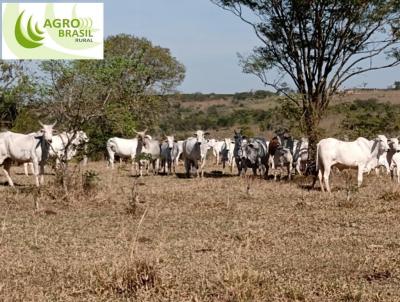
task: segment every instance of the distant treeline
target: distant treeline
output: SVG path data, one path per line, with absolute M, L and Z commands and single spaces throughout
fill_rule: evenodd
M 175 133 L 182 133 L 198 129 L 211 129 L 215 130 L 233 128 L 244 128 L 248 129 L 250 127 L 258 129 L 261 133 L 267 131 L 275 131 L 279 129 L 288 129 L 293 135 L 298 137 L 304 135 L 301 111 L 295 104 L 289 101 L 278 102 L 277 106 L 267 109 L 258 109 L 246 108 L 246 106 L 232 106 L 233 102 L 229 105 L 212 105 L 203 110 L 193 107 L 182 107 L 179 103 L 169 108 L 168 112 L 162 116 L 159 126 L 162 132 Z M 329 108 L 325 117 L 334 121 L 334 127 L 325 128 L 320 129 L 322 136 L 334 136 L 340 138 L 346 137 L 354 139 L 360 136 L 371 138 L 379 133 L 386 134 L 390 136 L 396 136 L 400 135 L 400 105 L 379 102 L 376 98 L 366 100 L 355 100 L 354 102 L 344 103 L 334 105 Z M 256 134 L 250 132 L 249 135 Z
M 207 101 L 211 99 L 231 99 L 235 100 L 258 99 L 262 99 L 276 95 L 277 93 L 266 90 L 255 90 L 257 91 L 236 92 L 238 93 L 230 94 L 207 93 L 205 94 L 200 92 L 188 94 L 179 94 L 178 96 L 179 100 L 186 102 L 197 101 Z

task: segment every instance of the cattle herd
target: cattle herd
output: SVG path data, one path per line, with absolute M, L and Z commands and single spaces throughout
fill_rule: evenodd
M 307 138 L 293 139 L 289 134 L 277 135 L 270 140 L 260 137 L 250 138 L 235 130 L 233 138 L 225 138 L 224 140 L 210 139 L 209 133 L 198 129 L 192 137 L 179 141 L 175 141 L 173 136 L 166 136 L 162 141 L 154 139 L 146 133 L 147 129 L 136 133 L 136 138 L 128 139 L 114 137 L 107 140 L 106 147 L 109 167 L 114 168 L 115 157 L 129 159 L 132 163 L 132 172 L 137 175 L 143 176 L 143 171 L 148 175 L 150 168 L 155 175 L 160 171 L 167 174 L 175 173 L 175 168 L 179 163 L 179 159 L 183 160 L 186 174 L 188 178 L 194 167 L 198 176 L 203 177 L 207 153 L 210 148 L 218 164 L 222 164 L 223 174 L 228 165 L 232 174 L 235 165 L 238 175 L 245 175 L 250 168 L 253 174 L 268 179 L 270 169 L 274 179 L 285 169 L 290 181 L 293 173 L 303 174 L 307 170 L 309 144 Z M 80 131 L 56 133 L 54 129 L 55 123 L 48 125 L 39 122 L 42 128 L 37 132 L 26 134 L 15 133 L 10 131 L 0 132 L 0 164 L 10 186 L 14 186 L 10 174 L 10 168 L 15 163 L 25 165 L 25 174 L 28 174 L 29 164 L 37 186 L 43 183 L 44 168 L 47 160 L 51 157 L 56 158 L 56 167 L 62 162 L 70 160 L 75 156 L 80 147 L 83 151 L 89 140 L 85 132 Z M 361 137 L 353 141 L 343 141 L 333 138 L 322 139 L 317 146 L 315 170 L 320 182 L 321 190 L 330 192 L 329 178 L 332 167 L 336 167 L 340 170 L 348 168 L 358 169 L 357 174 L 358 186 L 362 184 L 363 174 L 374 170 L 379 174 L 379 167 L 383 166 L 391 176 L 397 175 L 397 182 L 400 183 L 400 146 L 397 138 L 388 139 L 383 135 L 378 135 L 375 139 L 371 140 Z

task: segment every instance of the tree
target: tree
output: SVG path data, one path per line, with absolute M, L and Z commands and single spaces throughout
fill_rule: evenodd
M 309 154 L 310 160 L 315 159 L 319 123 L 325 112 L 333 95 L 344 82 L 353 77 L 369 71 L 397 66 L 400 62 L 399 37 L 400 4 L 398 0 L 314 0 L 210 0 L 215 4 L 233 13 L 251 26 L 262 45 L 255 48 L 250 56 L 240 59 L 245 72 L 255 74 L 267 85 L 281 91 L 302 109 L 310 150 Z M 290 76 L 299 93 L 294 95 L 281 90 L 280 85 L 284 75 Z M 382 65 L 372 59 L 386 53 L 386 60 Z M 277 72 L 281 75 L 277 81 L 270 81 L 271 71 Z
M 400 81 L 395 81 L 394 84 L 394 89 L 396 90 L 400 90 Z
M 121 34 L 107 38 L 105 42 L 105 49 L 104 60 L 52 61 L 43 62 L 42 67 L 45 86 L 44 100 L 46 113 L 51 116 L 56 117 L 63 130 L 73 133 L 67 146 L 74 140 L 78 130 L 86 130 L 91 138 L 92 151 L 104 150 L 106 140 L 113 135 L 132 136 L 137 127 L 151 127 L 155 125 L 160 113 L 163 94 L 171 92 L 183 80 L 185 69 L 170 53 L 168 49 L 154 46 L 147 40 Z M 64 174 L 68 173 L 66 155 L 59 160 L 64 161 Z
M 35 93 L 32 78 L 29 78 L 26 71 L 26 62 L 22 61 L 4 61 L 0 60 L 0 126 L 6 126 L 6 128 L 12 128 L 21 109 L 26 102 L 33 98 Z

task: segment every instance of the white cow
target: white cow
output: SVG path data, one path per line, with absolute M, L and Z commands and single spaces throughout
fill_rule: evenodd
M 147 135 L 146 134 L 147 129 L 143 130 L 145 131 L 137 132 L 138 147 L 138 151 L 137 155 L 143 156 L 147 158 L 149 161 L 149 165 L 150 163 L 152 164 L 153 172 L 154 174 L 158 174 L 159 169 L 160 153 L 160 142 L 157 140 L 152 139 L 151 136 Z M 140 165 L 140 173 L 142 174 L 142 165 Z M 140 164 L 140 160 L 139 163 Z
M 163 169 L 163 173 L 165 173 L 167 167 L 167 172 L 168 176 L 171 172 L 175 173 L 175 166 L 177 159 L 177 158 L 179 151 L 178 145 L 174 140 L 174 136 L 166 136 L 166 140 L 162 143 L 161 148 L 161 152 L 160 156 L 161 160 L 161 166 Z
M 3 165 L 3 171 L 7 179 L 10 186 L 14 186 L 13 182 L 10 176 L 10 170 L 12 162 L 23 163 L 32 162 L 36 185 L 37 186 L 44 183 L 44 167 L 49 155 L 49 148 L 52 141 L 53 133 L 53 128 L 56 123 L 50 125 L 46 125 L 39 122 L 42 127 L 42 129 L 34 135 L 32 134 L 22 134 L 9 131 L 0 134 L 0 165 Z M 39 174 L 40 176 L 40 182 L 39 179 Z
M 388 140 L 389 150 L 386 152 L 382 153 L 379 157 L 378 161 L 378 165 L 375 169 L 375 172 L 378 177 L 380 172 L 380 167 L 384 167 L 388 175 L 391 171 L 390 166 L 392 159 L 393 155 L 397 152 L 398 146 L 398 139 L 396 138 L 391 138 Z
M 56 167 L 59 167 L 60 161 L 68 161 L 72 159 L 77 153 L 80 146 L 86 147 L 86 145 L 89 141 L 88 137 L 84 131 L 78 131 L 76 132 L 63 132 L 57 135 L 54 135 L 51 142 L 49 150 L 49 157 L 53 157 L 56 158 Z M 31 168 L 32 173 L 33 175 L 33 163 L 24 163 L 24 167 L 25 175 L 29 176 L 28 169 L 28 164 Z M 35 135 L 31 133 L 30 135 Z
M 191 137 L 185 140 L 183 144 L 183 156 L 185 163 L 185 168 L 187 177 L 189 177 L 191 168 L 194 167 L 196 168 L 197 176 L 200 177 L 199 169 L 201 172 L 201 178 L 204 174 L 204 168 L 206 161 L 206 157 L 207 151 L 210 147 L 207 140 L 204 137 L 210 133 L 198 130 L 194 133 L 194 137 Z M 200 162 L 200 167 L 199 164 L 199 160 Z
M 213 154 L 216 159 L 216 160 L 215 164 L 218 165 L 220 164 L 220 158 L 222 150 L 224 144 L 224 140 L 220 141 L 215 139 L 210 139 L 208 142 L 209 145 L 212 150 Z
M 132 166 L 132 170 L 136 170 L 135 164 L 135 160 L 138 149 L 138 139 L 136 138 L 131 139 L 127 139 L 115 137 L 108 139 L 106 146 L 108 155 L 108 166 L 114 169 L 114 160 L 115 154 L 122 158 L 130 158 Z
M 225 171 L 225 167 L 227 163 L 229 167 L 230 165 L 230 171 L 232 174 L 234 162 L 234 154 L 235 142 L 230 138 L 225 138 L 222 145 L 220 153 L 221 153 L 223 169 L 223 174 Z
M 397 176 L 397 183 L 400 183 L 400 149 L 399 142 L 398 138 L 391 138 L 389 143 L 391 150 L 394 150 L 394 152 L 391 158 L 390 163 L 390 169 L 391 177 L 393 180 L 395 173 Z
M 322 139 L 317 146 L 317 155 L 316 164 L 321 190 L 324 191 L 323 179 L 328 192 L 331 192 L 329 181 L 329 177 L 332 166 L 336 166 L 340 170 L 348 168 L 358 168 L 358 186 L 361 186 L 363 178 L 363 173 L 375 168 L 378 164 L 378 160 L 380 155 L 389 149 L 387 138 L 383 135 L 378 135 L 375 140 L 371 141 L 361 137 L 351 142 L 345 142 L 332 138 Z

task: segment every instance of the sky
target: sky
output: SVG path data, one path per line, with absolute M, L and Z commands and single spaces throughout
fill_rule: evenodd
M 186 66 L 186 76 L 184 81 L 177 89 L 182 92 L 189 93 L 199 92 L 206 93 L 231 93 L 250 90 L 267 89 L 256 76 L 243 73 L 239 65 L 237 54 L 250 54 L 252 49 L 259 44 L 258 40 L 249 25 L 245 24 L 237 17 L 213 4 L 208 0 L 104 0 L 105 19 L 104 26 L 105 36 L 125 33 L 149 39 L 153 44 L 170 49 L 173 56 Z M 361 87 L 365 82 L 369 88 L 386 88 L 396 80 L 400 80 L 400 68 L 398 68 L 373 72 L 360 76 L 346 83 L 344 88 Z M 45 2 L 43 1 L 16 1 L 10 0 L 9 2 Z M 50 2 L 80 2 L 63 0 Z M 87 0 L 81 2 L 100 2 Z M 384 60 L 383 56 L 380 60 Z

